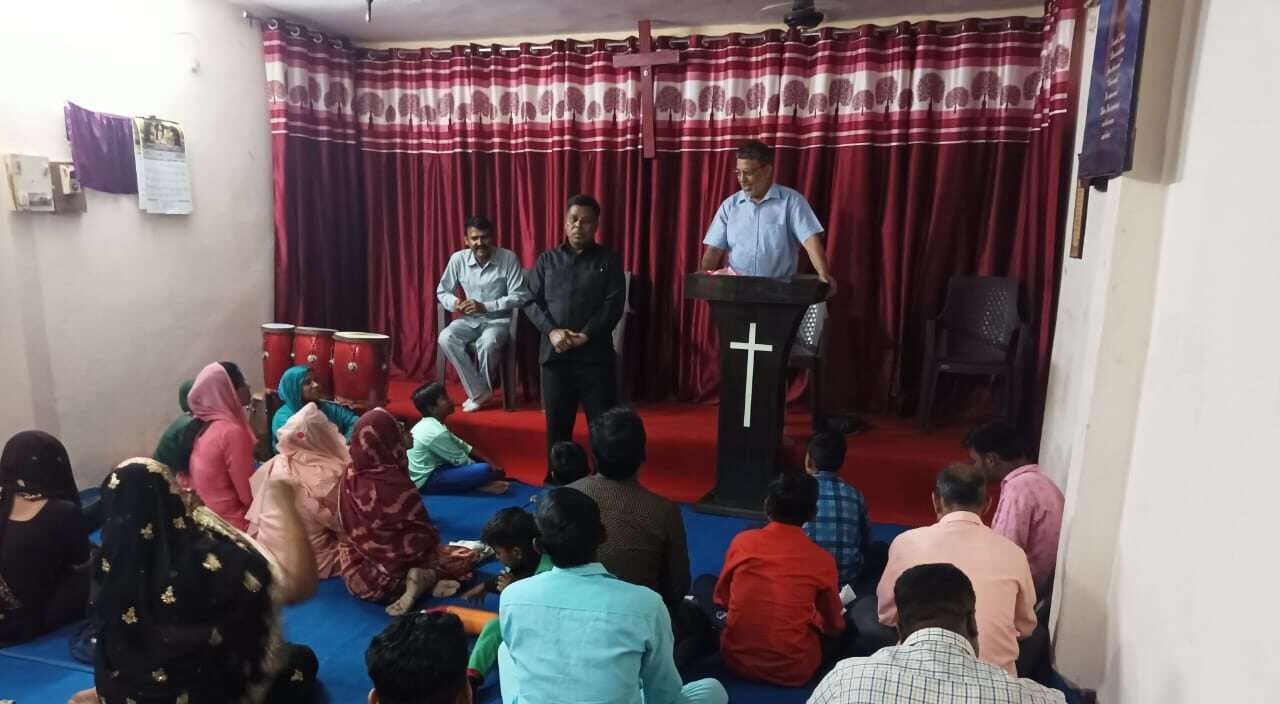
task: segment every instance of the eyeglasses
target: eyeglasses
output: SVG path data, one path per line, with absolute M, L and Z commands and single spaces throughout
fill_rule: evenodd
M 738 178 L 744 178 L 751 179 L 757 173 L 768 167 L 767 165 L 765 166 L 761 166 L 754 169 L 746 170 L 736 170 L 735 173 Z

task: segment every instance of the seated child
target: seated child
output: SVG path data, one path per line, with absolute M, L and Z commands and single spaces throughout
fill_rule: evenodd
M 846 442 L 844 436 L 836 433 L 823 432 L 814 435 L 809 442 L 805 463 L 806 471 L 817 480 L 818 488 L 817 512 L 813 519 L 804 525 L 805 532 L 817 545 L 835 557 L 840 584 L 856 585 L 866 563 L 870 539 L 870 530 L 865 499 L 858 489 L 840 479 L 839 472 L 846 456 Z
M 505 567 L 503 573 L 494 578 L 476 585 L 463 594 L 464 598 L 476 602 L 482 602 L 486 593 L 501 593 L 512 582 L 551 570 L 552 564 L 547 555 L 539 555 L 533 544 L 539 533 L 533 516 L 520 508 L 510 507 L 498 511 L 488 522 L 483 530 L 482 541 L 494 549 L 497 558 Z M 498 649 L 502 642 L 498 619 L 494 619 L 484 627 L 470 656 L 467 673 L 474 686 L 479 687 L 485 677 L 496 666 Z
M 554 483 L 560 486 L 566 486 L 580 479 L 587 477 L 591 473 L 586 451 L 574 441 L 559 441 L 552 446 L 550 454 L 550 472 Z
M 423 417 L 411 430 L 412 446 L 408 451 L 409 473 L 415 485 L 425 494 L 449 494 L 475 490 L 498 494 L 505 493 L 509 486 L 501 469 L 487 460 L 445 426 L 444 421 L 453 412 L 455 407 L 444 386 L 438 383 L 430 383 L 419 388 L 412 394 L 412 401 Z
M 550 482 L 539 492 L 530 498 L 530 502 L 536 505 L 547 491 L 557 486 L 566 486 L 590 475 L 591 471 L 587 455 L 584 449 L 574 441 L 559 441 L 552 446 L 549 455 L 549 472 Z
M 845 625 L 834 558 L 811 541 L 800 527 L 815 516 L 818 492 L 817 480 L 807 474 L 787 473 L 771 482 L 764 509 L 770 522 L 763 528 L 740 532 L 730 544 L 718 582 L 711 574 L 699 577 L 692 588 L 696 599 L 715 624 L 724 623 L 720 645 L 722 658 L 727 667 L 740 676 L 783 686 L 800 686 L 812 678 L 824 660 L 824 639 L 833 640 L 843 632 Z
M 414 612 L 393 620 L 383 631 L 372 639 L 365 654 L 365 661 L 373 689 L 368 696 L 368 701 L 377 704 L 390 704 L 406 702 L 471 702 L 470 691 L 464 674 L 467 638 L 463 624 L 455 614 L 441 612 Z

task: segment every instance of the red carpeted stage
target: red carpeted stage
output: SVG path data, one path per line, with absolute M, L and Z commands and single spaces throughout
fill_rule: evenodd
M 871 431 L 850 439 L 842 476 L 866 494 L 872 521 L 915 526 L 935 521 L 930 498 L 935 475 L 946 463 L 967 458 L 961 443 L 964 428 L 950 427 L 922 435 L 905 419 L 874 416 Z M 717 406 L 711 405 L 660 403 L 637 405 L 645 423 L 648 440 L 648 460 L 641 475 L 643 483 L 651 489 L 679 502 L 695 502 L 714 485 Z M 496 404 L 476 413 L 457 412 L 448 420 L 451 429 L 503 467 L 513 478 L 537 485 L 545 474 L 545 429 L 543 416 L 537 404 L 524 404 L 509 414 Z M 808 412 L 796 405 L 789 414 L 785 433 L 794 443 L 789 449 L 790 459 L 798 469 L 802 464 L 810 423 Z M 408 399 L 417 383 L 394 380 L 391 384 L 389 410 L 408 421 L 420 418 Z M 585 418 L 579 417 L 575 437 L 584 447 L 588 447 Z M 459 403 L 464 396 L 460 387 L 450 386 L 451 397 Z

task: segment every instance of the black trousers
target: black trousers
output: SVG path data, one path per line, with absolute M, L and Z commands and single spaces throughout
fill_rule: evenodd
M 717 634 L 724 629 L 726 623 L 727 611 L 714 603 L 714 592 L 718 579 L 716 575 L 706 574 L 700 576 L 693 581 L 691 591 L 695 602 L 702 611 L 713 629 Z
M 546 423 L 547 449 L 549 458 L 550 449 L 556 442 L 572 440 L 577 412 L 579 405 L 584 409 L 588 423 L 614 406 L 617 402 L 615 373 L 613 359 L 599 362 L 556 361 L 543 364 L 541 368 L 541 383 Z M 551 478 L 548 470 L 547 482 Z
M 877 595 L 871 592 L 858 597 L 848 608 L 848 619 L 854 627 L 854 634 L 848 656 L 870 656 L 882 648 L 897 645 L 898 635 L 896 628 L 885 626 L 879 622 Z

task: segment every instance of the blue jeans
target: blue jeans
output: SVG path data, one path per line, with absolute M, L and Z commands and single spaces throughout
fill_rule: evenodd
M 449 494 L 466 492 L 493 481 L 496 477 L 489 463 L 474 463 L 455 467 L 442 466 L 432 471 L 428 476 L 421 489 L 423 494 Z

